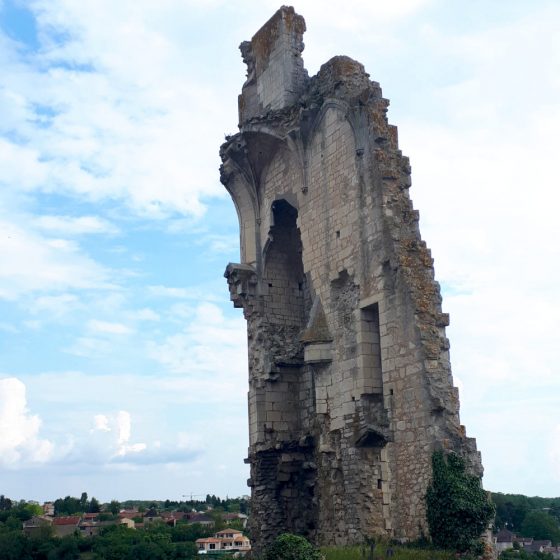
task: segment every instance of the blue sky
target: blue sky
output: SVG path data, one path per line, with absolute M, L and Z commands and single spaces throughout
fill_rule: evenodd
M 237 97 L 246 74 L 236 46 L 255 32 L 279 6 L 271 1 L 109 0 L 0 0 L 0 427 L 1 492 L 14 498 L 48 499 L 84 491 L 101 499 L 179 498 L 184 494 L 245 495 L 248 472 L 242 460 L 247 451 L 245 324 L 239 310 L 232 309 L 222 274 L 228 261 L 239 261 L 237 216 L 218 178 L 218 146 L 237 126 Z M 451 312 L 452 369 L 462 398 L 462 420 L 482 450 L 486 488 L 498 491 L 560 496 L 560 378 L 557 359 L 560 263 L 556 165 L 560 124 L 560 5 L 554 1 L 347 0 L 344 4 L 304 0 L 294 6 L 307 20 L 304 57 L 310 75 L 336 53 L 358 58 L 391 101 L 389 119 L 399 127 L 400 145 L 413 167 L 412 197 L 421 214 L 421 230 L 434 255 L 446 311 Z

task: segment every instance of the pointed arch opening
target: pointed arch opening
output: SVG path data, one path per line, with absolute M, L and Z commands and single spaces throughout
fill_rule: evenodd
M 268 294 L 267 303 L 269 307 L 271 322 L 288 326 L 297 327 L 301 330 L 305 327 L 306 311 L 309 307 L 309 297 L 302 259 L 302 245 L 300 231 L 297 225 L 298 210 L 283 198 L 274 202 L 271 209 L 272 215 L 271 226 L 265 256 L 264 278 Z

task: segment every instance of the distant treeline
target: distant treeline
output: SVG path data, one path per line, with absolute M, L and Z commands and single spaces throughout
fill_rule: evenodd
M 554 498 L 530 497 L 518 494 L 514 494 L 492 493 L 492 500 L 496 506 L 496 516 L 495 525 L 497 529 L 507 528 L 514 532 L 520 530 L 527 513 L 534 511 L 544 512 L 554 517 L 560 524 L 560 497 Z
M 560 497 L 555 498 L 528 497 L 523 495 L 494 493 L 492 499 L 496 506 L 495 526 L 497 530 L 506 529 L 525 537 L 531 537 L 538 540 L 550 540 L 554 546 L 560 544 Z
M 193 510 L 202 511 L 209 508 L 218 509 L 224 512 L 239 513 L 248 514 L 249 502 L 246 498 L 239 497 L 222 499 L 214 495 L 207 494 L 205 499 L 201 500 L 194 500 L 194 499 L 179 501 L 167 499 L 163 501 L 159 500 L 128 500 L 121 502 L 121 506 L 126 509 L 130 508 L 166 510 L 190 511 Z
M 186 500 L 182 501 L 168 500 L 128 500 L 121 502 L 114 500 L 103 505 L 93 496 L 90 500 L 87 493 L 83 492 L 80 498 L 68 496 L 54 500 L 55 516 L 72 515 L 80 513 L 96 513 L 102 510 L 116 514 L 122 509 L 138 509 L 140 513 L 152 508 L 161 511 L 169 511 L 174 510 L 187 512 L 192 510 L 201 511 L 211 509 L 227 513 L 239 513 L 248 514 L 249 502 L 246 498 L 230 498 L 222 499 L 214 495 L 207 495 L 205 500 Z M 12 502 L 7 498 L 0 496 L 0 512 L 3 508 L 3 501 Z

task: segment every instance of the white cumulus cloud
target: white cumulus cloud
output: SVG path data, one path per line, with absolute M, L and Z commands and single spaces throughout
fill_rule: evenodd
M 121 410 L 114 414 L 98 414 L 94 416 L 93 421 L 94 426 L 91 432 L 94 433 L 106 434 L 99 438 L 94 438 L 95 453 L 99 458 L 104 457 L 106 462 L 110 462 L 113 458 L 122 458 L 130 454 L 139 453 L 147 449 L 147 444 L 142 442 L 130 443 L 132 432 L 132 423 L 131 414 L 127 411 Z M 79 450 L 74 450 L 74 454 L 78 457 L 82 455 Z
M 100 431 L 107 432 L 112 430 L 109 426 L 109 420 L 106 415 L 100 414 L 94 416 L 94 427 L 92 431 L 98 430 Z
M 116 421 L 118 433 L 118 444 L 122 445 L 123 444 L 128 442 L 130 438 L 131 432 L 131 418 L 129 413 L 125 411 L 119 411 L 116 418 Z
M 49 440 L 39 438 L 41 422 L 39 416 L 30 414 L 27 407 L 26 388 L 23 382 L 16 378 L 11 377 L 0 379 L 0 465 L 10 468 L 14 468 L 32 463 L 43 463 L 49 460 L 53 451 L 53 445 Z

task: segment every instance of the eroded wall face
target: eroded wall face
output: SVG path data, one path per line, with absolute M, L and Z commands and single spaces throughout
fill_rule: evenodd
M 276 56 L 282 82 L 288 93 L 281 104 L 264 106 L 259 69 L 265 67 L 269 81 L 277 61 L 250 68 L 250 84 L 245 83 L 240 107 L 260 107 L 255 114 L 241 116 L 240 132 L 223 144 L 221 178 L 237 205 L 241 231 L 241 264 L 229 264 L 226 273 L 234 306 L 242 307 L 248 324 L 249 358 L 249 408 L 252 505 L 251 528 L 258 549 L 282 532 L 302 533 L 321 544 L 353 544 L 377 534 L 413 539 L 427 532 L 424 498 L 431 476 L 431 454 L 441 448 L 464 455 L 472 471 L 481 474 L 480 456 L 459 422 L 457 393 L 452 381 L 445 327 L 449 319 L 441 310 L 441 300 L 430 254 L 420 237 L 417 214 L 409 200 L 410 166 L 397 147 L 396 129 L 386 122 L 387 102 L 359 63 L 345 57 L 336 57 L 324 65 L 317 76 L 302 82 L 301 62 Z M 291 8 L 283 8 L 264 26 L 277 40 L 266 52 L 277 53 L 286 45 L 300 45 L 304 24 L 290 27 L 293 37 L 286 37 L 286 22 L 300 21 Z M 262 29 L 250 43 L 243 43 L 244 57 L 252 57 L 251 48 L 262 48 Z

